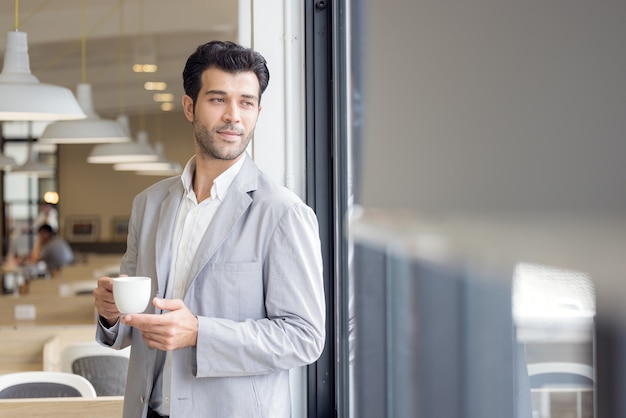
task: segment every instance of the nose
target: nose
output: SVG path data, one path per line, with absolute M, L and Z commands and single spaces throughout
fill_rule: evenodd
M 240 111 L 239 107 L 237 103 L 233 101 L 232 101 L 227 104 L 223 117 L 226 122 L 233 123 L 240 122 Z

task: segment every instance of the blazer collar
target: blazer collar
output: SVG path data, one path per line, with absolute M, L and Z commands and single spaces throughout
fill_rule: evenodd
M 223 243 L 231 232 L 236 224 L 246 211 L 253 201 L 251 193 L 257 189 L 258 183 L 259 171 L 249 155 L 241 169 L 231 185 L 229 191 L 206 231 L 200 243 L 199 248 L 190 271 L 191 280 L 187 282 L 191 284 Z
M 171 255 L 171 241 L 173 238 L 173 231 L 177 213 L 184 193 L 184 188 L 181 180 L 178 177 L 169 188 L 169 193 L 161 205 L 157 226 L 155 247 L 156 261 L 155 259 L 159 289 L 163 289 L 165 289 L 165 284 L 170 269 Z M 162 290 L 158 297 L 163 297 L 164 295 Z
M 193 281 L 226 239 L 235 225 L 253 201 L 252 194 L 258 187 L 259 176 L 260 172 L 251 158 L 248 154 L 243 165 L 230 187 L 229 191 L 200 242 L 199 248 L 190 272 L 192 278 L 188 283 Z M 159 280 L 159 289 L 165 289 L 165 282 L 170 269 L 171 253 L 171 243 L 175 221 L 184 192 L 182 181 L 178 178 L 169 188 L 168 195 L 161 205 L 156 236 L 156 269 Z

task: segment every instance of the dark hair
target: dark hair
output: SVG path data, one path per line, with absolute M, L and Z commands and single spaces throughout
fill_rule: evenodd
M 55 235 L 55 233 L 52 227 L 48 224 L 43 224 L 38 228 L 38 232 L 46 232 L 52 235 Z
M 212 41 L 205 44 L 198 46 L 195 52 L 189 56 L 183 71 L 183 85 L 185 94 L 193 99 L 194 107 L 201 87 L 201 77 L 203 72 L 207 69 L 213 67 L 231 73 L 237 73 L 247 71 L 254 72 L 259 82 L 259 103 L 269 81 L 269 71 L 267 67 L 265 58 L 259 53 L 251 49 L 229 41 Z

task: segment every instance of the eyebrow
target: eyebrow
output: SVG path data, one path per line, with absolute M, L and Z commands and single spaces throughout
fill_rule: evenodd
M 213 89 L 215 90 L 209 90 L 205 92 L 205 95 L 215 94 L 218 95 L 228 95 L 227 91 Z M 256 95 L 248 94 L 244 94 L 240 97 L 251 99 L 258 101 L 258 97 Z

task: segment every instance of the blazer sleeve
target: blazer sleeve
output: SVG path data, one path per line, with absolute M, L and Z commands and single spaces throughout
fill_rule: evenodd
M 312 209 L 301 202 L 289 208 L 281 218 L 272 234 L 264 261 L 263 278 L 266 284 L 265 305 L 267 316 L 261 319 L 250 319 L 240 322 L 222 318 L 198 317 L 199 327 L 196 351 L 196 377 L 238 376 L 270 373 L 310 364 L 318 359 L 323 349 L 325 338 L 325 302 L 323 284 L 323 267 L 317 219 Z
M 108 329 L 104 327 L 100 320 L 97 320 L 96 339 L 101 344 L 117 349 L 122 349 L 130 345 L 131 341 L 132 327 L 122 324 L 118 321 L 115 325 Z M 122 259 L 119 273 L 131 276 L 135 275 L 137 255 L 137 238 L 136 223 L 138 199 L 137 197 L 133 200 L 133 205 L 129 222 L 129 229 L 127 239 L 127 249 Z

